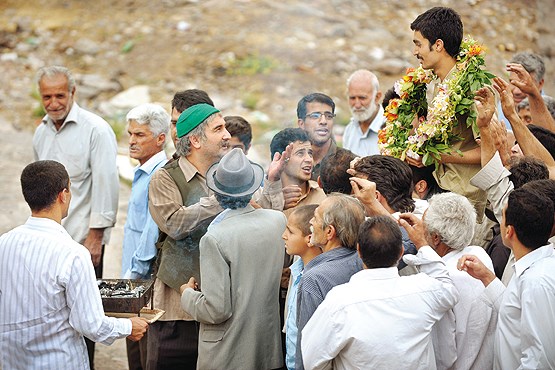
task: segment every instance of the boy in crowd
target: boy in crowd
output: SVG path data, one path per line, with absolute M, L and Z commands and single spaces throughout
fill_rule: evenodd
M 295 370 L 295 359 L 297 336 L 296 312 L 297 304 L 297 289 L 302 276 L 304 267 L 315 257 L 322 253 L 321 249 L 310 244 L 309 242 L 311 233 L 309 221 L 314 216 L 314 212 L 318 205 L 312 204 L 294 208 L 288 219 L 287 225 L 282 237 L 285 242 L 286 253 L 291 256 L 299 256 L 291 266 L 291 283 L 288 293 L 286 319 L 285 325 L 286 339 L 286 352 L 285 364 L 288 370 Z

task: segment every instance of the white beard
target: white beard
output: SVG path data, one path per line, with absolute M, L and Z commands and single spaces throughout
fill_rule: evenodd
M 364 122 L 368 120 L 373 117 L 378 110 L 379 108 L 378 104 L 374 101 L 372 101 L 369 107 L 365 108 L 361 112 L 361 110 L 357 111 L 353 108 L 351 108 L 351 110 L 353 118 L 359 122 Z

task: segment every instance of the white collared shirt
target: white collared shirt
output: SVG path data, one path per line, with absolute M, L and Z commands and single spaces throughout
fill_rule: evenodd
M 68 216 L 63 220 L 62 224 L 73 239 L 79 243 L 83 243 L 87 236 L 90 228 L 110 228 L 115 224 L 118 204 L 119 180 L 116 162 L 117 146 L 114 132 L 107 122 L 99 116 L 81 108 L 75 102 L 60 129 L 56 130 L 53 122 L 47 115 L 35 132 L 33 139 L 34 160 L 56 160 L 64 165 L 70 177 L 72 197 Z M 104 231 L 103 244 L 109 243 L 110 229 Z
M 116 339 L 125 337 L 131 333 L 132 325 L 128 319 L 117 319 L 104 316 L 102 304 L 88 250 L 74 241 L 60 224 L 50 219 L 30 217 L 25 224 L 16 228 L 0 236 L 0 365 L 5 369 L 89 369 L 89 363 L 83 335 L 94 341 L 109 345 Z
M 442 257 L 445 263 L 453 282 L 459 293 L 459 302 L 452 308 L 455 320 L 451 323 L 447 319 L 448 315 L 444 316 L 439 324 L 453 325 L 456 337 L 456 360 L 454 368 L 458 370 L 467 369 L 491 369 L 493 361 L 493 345 L 496 321 L 496 313 L 491 309 L 486 308 L 480 297 L 485 288 L 481 281 L 473 278 L 467 272 L 458 270 L 457 265 L 459 258 L 469 254 L 477 256 L 490 271 L 494 271 L 493 264 L 489 256 L 481 246 L 468 246 L 461 250 L 454 250 Z M 439 343 L 445 342 L 446 333 L 438 332 L 438 348 L 441 348 Z M 436 349 L 436 358 L 440 358 L 443 354 Z M 437 325 L 437 329 L 442 329 L 441 325 Z M 443 363 L 448 363 L 444 359 Z
M 378 146 L 378 133 L 384 122 L 384 108 L 380 105 L 376 116 L 365 133 L 362 132 L 358 120 L 351 118 L 350 122 L 346 127 L 343 136 L 343 148 L 348 149 L 358 156 L 366 156 L 380 154 Z
M 458 294 L 440 257 L 428 246 L 423 246 L 418 253 L 431 262 L 421 268 L 427 273 L 400 277 L 396 267 L 363 270 L 355 274 L 348 283 L 337 286 L 330 291 L 302 331 L 302 352 L 305 369 L 327 369 L 333 364 L 334 369 L 435 369 L 434 352 L 430 335 L 433 325 L 457 302 Z
M 498 327 L 495 338 L 494 355 L 494 369 L 555 369 L 555 252 L 553 245 L 549 244 L 530 252 L 521 258 L 513 264 L 514 274 L 506 289 L 499 279 L 496 279 L 486 287 L 485 293 L 491 304 L 499 309 Z

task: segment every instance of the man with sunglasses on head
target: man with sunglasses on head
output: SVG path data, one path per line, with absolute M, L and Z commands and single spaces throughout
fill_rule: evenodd
M 298 126 L 308 134 L 312 144 L 314 165 L 311 179 L 316 181 L 320 172 L 320 164 L 323 158 L 336 152 L 337 146 L 333 137 L 333 125 L 335 114 L 335 104 L 329 96 L 321 93 L 312 93 L 305 96 L 298 102 L 297 111 L 297 119 Z

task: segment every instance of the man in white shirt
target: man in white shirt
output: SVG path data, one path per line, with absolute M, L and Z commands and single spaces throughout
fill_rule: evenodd
M 102 304 L 88 250 L 73 240 L 61 225 L 62 219 L 67 216 L 71 198 L 69 175 L 62 164 L 48 160 L 31 163 L 22 171 L 21 180 L 23 195 L 31 210 L 31 216 L 25 224 L 14 229 L 0 237 L 0 369 L 89 369 L 89 361 L 83 336 L 107 345 L 111 344 L 115 339 L 127 337 L 135 341 L 142 338 L 149 326 L 144 318 L 118 319 L 104 316 Z
M 509 195 L 507 204 L 503 210 L 503 220 L 501 226 L 501 236 L 504 244 L 514 252 L 516 262 L 512 266 L 515 272 L 507 287 L 474 255 L 465 255 L 459 260 L 458 268 L 466 271 L 472 276 L 480 280 L 486 288 L 482 296 L 489 306 L 499 311 L 497 327 L 494 344 L 494 369 L 550 369 L 555 368 L 555 319 L 553 315 L 555 308 L 555 252 L 552 245 L 547 242 L 552 229 L 554 209 L 552 201 L 535 190 L 527 188 L 513 190 Z
M 458 303 L 435 325 L 432 335 L 437 365 L 438 369 L 455 369 L 459 370 L 474 369 L 491 369 L 493 362 L 493 336 L 497 321 L 496 315 L 490 307 L 486 306 L 480 298 L 481 293 L 485 290 L 483 284 L 457 269 L 457 263 L 460 257 L 466 254 L 473 254 L 479 257 L 490 270 L 494 272 L 492 260 L 482 247 L 470 245 L 474 234 L 476 215 L 475 209 L 465 197 L 451 192 L 434 195 L 429 201 L 429 206 L 423 216 L 426 235 L 429 244 L 443 260 L 451 278 L 460 295 Z M 418 266 L 425 262 L 414 256 L 405 256 L 405 260 L 409 265 Z
M 346 127 L 343 136 L 343 147 L 362 157 L 370 155 L 379 154 L 378 141 L 378 133 L 384 122 L 384 111 L 381 105 L 382 93 L 379 89 L 379 82 L 376 76 L 371 72 L 367 70 L 357 70 L 347 79 L 348 99 L 352 115 L 350 122 Z
M 37 80 L 43 106 L 47 114 L 37 128 L 33 140 L 35 160 L 56 160 L 64 165 L 70 176 L 73 196 L 73 200 L 68 216 L 62 224 L 75 241 L 84 245 L 90 252 L 99 278 L 102 274 L 102 262 L 103 246 L 109 242 L 110 231 L 116 220 L 119 186 L 119 180 L 116 163 L 117 146 L 114 132 L 108 123 L 100 117 L 79 107 L 74 99 L 76 89 L 74 77 L 67 68 L 58 66 L 44 67 L 37 73 Z
M 330 291 L 302 331 L 302 350 L 305 369 L 325 369 L 331 366 L 335 369 L 435 369 L 434 351 L 430 334 L 433 326 L 457 302 L 458 294 L 441 259 L 426 242 L 423 237 L 415 237 L 417 231 L 422 235 L 423 224 L 412 214 L 403 214 L 400 222 L 417 242 L 419 257 L 429 260 L 421 269 L 427 273 L 400 277 L 396 266 L 403 253 L 400 230 L 398 225 L 390 216 L 379 216 L 367 219 L 360 227 L 357 248 L 365 269 L 352 276 L 348 283 L 337 286 Z
M 63 222 L 63 226 L 75 241 L 85 246 L 90 252 L 96 277 L 102 277 L 104 248 L 109 241 L 111 227 L 115 224 L 118 204 L 119 180 L 116 162 L 117 152 L 117 145 L 114 132 L 108 123 L 97 115 L 81 108 L 74 100 L 76 88 L 73 76 L 67 68 L 59 66 L 42 67 L 37 74 L 38 88 L 46 114 L 33 136 L 33 147 L 35 160 L 54 160 L 63 164 L 70 175 L 73 199 L 69 213 Z M 94 342 L 86 341 L 92 368 L 94 368 Z

